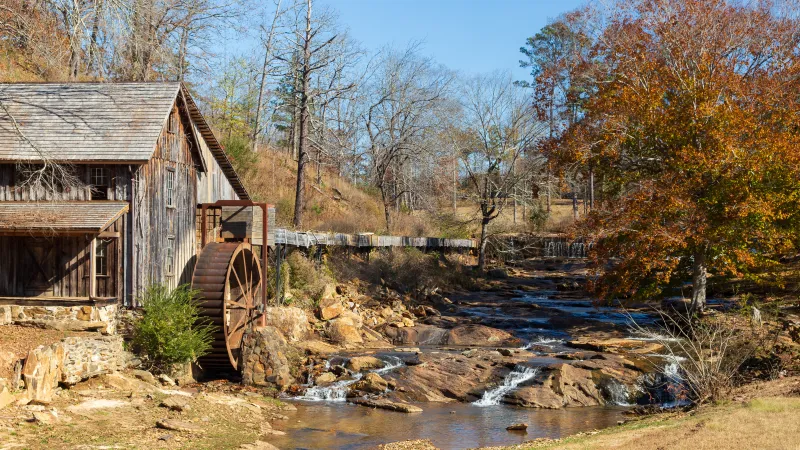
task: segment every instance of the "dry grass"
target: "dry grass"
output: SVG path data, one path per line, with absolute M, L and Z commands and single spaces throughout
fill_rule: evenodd
M 592 435 L 580 435 L 556 441 L 532 443 L 514 448 L 585 449 L 608 448 L 652 450 L 669 449 L 800 449 L 800 397 L 779 397 L 775 398 L 758 398 L 748 402 L 704 408 L 689 414 L 681 413 L 655 417 L 629 423 L 620 427 L 604 430 Z
M 567 230 L 574 222 L 572 203 L 570 199 L 553 199 L 551 205 L 551 212 L 542 230 L 535 230 L 532 225 L 527 215 L 531 213 L 531 209 L 517 205 L 515 221 L 513 206 L 507 205 L 496 219 L 490 225 L 491 233 L 500 234 L 519 233 L 539 231 L 548 232 L 562 232 Z M 457 208 L 457 218 L 464 222 L 469 222 L 473 233 L 478 233 L 479 213 L 476 205 L 463 202 Z M 583 206 L 579 203 L 579 217 L 583 217 Z
M 306 175 L 306 205 L 304 211 L 304 228 L 310 230 L 350 233 L 364 232 L 385 233 L 386 229 L 382 203 L 377 196 L 328 171 L 322 171 L 321 183 L 317 184 L 317 168 L 311 164 Z M 242 170 L 245 184 L 252 196 L 258 201 L 264 201 L 276 205 L 278 225 L 289 228 L 293 216 L 296 179 L 296 163 L 287 153 L 261 149 L 254 164 Z M 421 212 L 413 215 L 402 213 L 393 215 L 394 225 L 392 234 L 414 236 L 437 236 L 439 231 L 430 218 Z

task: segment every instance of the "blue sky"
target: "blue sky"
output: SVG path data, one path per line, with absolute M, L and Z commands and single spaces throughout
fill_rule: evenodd
M 317 0 L 317 4 L 329 6 L 338 12 L 340 24 L 348 28 L 352 36 L 369 50 L 378 49 L 388 44 L 404 47 L 411 41 L 423 41 L 423 52 L 448 67 L 466 74 L 486 73 L 499 69 L 512 70 L 515 79 L 526 79 L 527 71 L 518 67 L 520 56 L 519 47 L 523 45 L 526 38 L 533 35 L 550 20 L 583 4 L 583 0 L 342 0 Z

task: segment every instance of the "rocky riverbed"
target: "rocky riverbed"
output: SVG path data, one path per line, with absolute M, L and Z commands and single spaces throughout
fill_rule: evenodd
M 271 307 L 265 311 L 267 326 L 247 334 L 242 381 L 220 374 L 197 383 L 189 377 L 178 379 L 179 386 L 133 367 L 98 376 L 55 391 L 50 399 L 35 401 L 14 397 L 0 419 L 1 447 L 54 448 L 135 447 L 244 448 L 371 448 L 381 443 L 426 438 L 439 448 L 468 448 L 519 443 L 538 437 L 556 438 L 613 425 L 626 419 L 625 412 L 633 404 L 655 404 L 677 400 L 665 387 L 676 381 L 662 375 L 669 362 L 658 355 L 661 346 L 631 334 L 627 325 L 630 320 L 651 327 L 656 319 L 645 307 L 625 311 L 614 307 L 596 307 L 581 289 L 585 273 L 582 265 L 541 260 L 494 273 L 479 291 L 433 289 L 404 295 L 386 287 L 349 281 L 330 289 L 313 312 L 291 307 Z
M 558 264 L 540 260 L 498 274 L 482 292 L 430 292 L 421 299 L 403 298 L 387 288 L 367 295 L 355 294 L 346 287 L 337 288 L 338 295 L 324 302 L 312 323 L 335 348 L 305 342 L 305 357 L 296 384 L 287 385 L 282 398 L 295 402 L 305 419 L 287 430 L 286 443 L 317 443 L 319 417 L 331 418 L 331 425 L 361 432 L 335 434 L 342 446 L 366 446 L 397 439 L 428 438 L 441 448 L 460 448 L 513 443 L 537 437 L 554 437 L 611 425 L 622 419 L 622 410 L 632 405 L 676 401 L 667 387 L 678 382 L 662 375 L 669 362 L 657 355 L 662 346 L 631 334 L 629 323 L 652 327 L 657 319 L 646 306 L 625 310 L 611 306 L 596 307 L 581 289 L 585 268 L 579 264 Z M 415 430 L 419 423 L 435 423 L 439 434 Z M 376 414 L 388 423 L 384 428 L 361 416 Z M 507 431 L 506 426 L 528 423 L 527 430 Z M 553 428 L 555 418 L 564 422 Z M 397 432 L 397 422 L 405 425 Z

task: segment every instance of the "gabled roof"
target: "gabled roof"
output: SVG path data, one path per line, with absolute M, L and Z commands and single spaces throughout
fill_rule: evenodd
M 6 231 L 45 232 L 57 232 L 62 231 L 97 233 L 104 230 L 115 220 L 128 211 L 128 203 L 112 201 L 85 201 L 83 202 L 0 202 L 0 230 Z
M 240 198 L 250 198 L 222 148 L 185 87 L 179 82 L 160 82 L 156 83 L 0 83 L 0 161 L 38 161 L 44 158 L 62 162 L 146 162 L 152 157 L 158 138 L 179 94 L 186 100 L 188 112 L 210 149 L 212 154 Z
M 48 159 L 60 161 L 148 161 L 153 154 L 158 137 L 179 91 L 179 83 L 75 83 L 63 84 L 41 83 L 20 83 L 16 84 L 0 84 L 0 160 L 41 160 L 42 156 L 35 148 L 45 153 Z

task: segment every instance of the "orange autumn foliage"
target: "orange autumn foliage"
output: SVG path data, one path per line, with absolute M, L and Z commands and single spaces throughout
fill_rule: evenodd
M 661 294 L 666 286 L 683 282 L 692 273 L 692 299 L 704 307 L 706 273 L 742 276 L 758 266 L 775 262 L 780 255 L 796 250 L 800 213 L 800 35 L 796 2 L 733 2 L 722 0 L 640 0 L 620 3 L 603 19 L 590 56 L 593 89 L 581 120 L 569 127 L 553 146 L 553 155 L 564 165 L 592 167 L 599 181 L 601 204 L 582 224 L 596 242 L 594 258 L 598 265 L 597 291 L 604 296 L 647 298 Z M 611 266 L 600 264 L 613 259 Z

